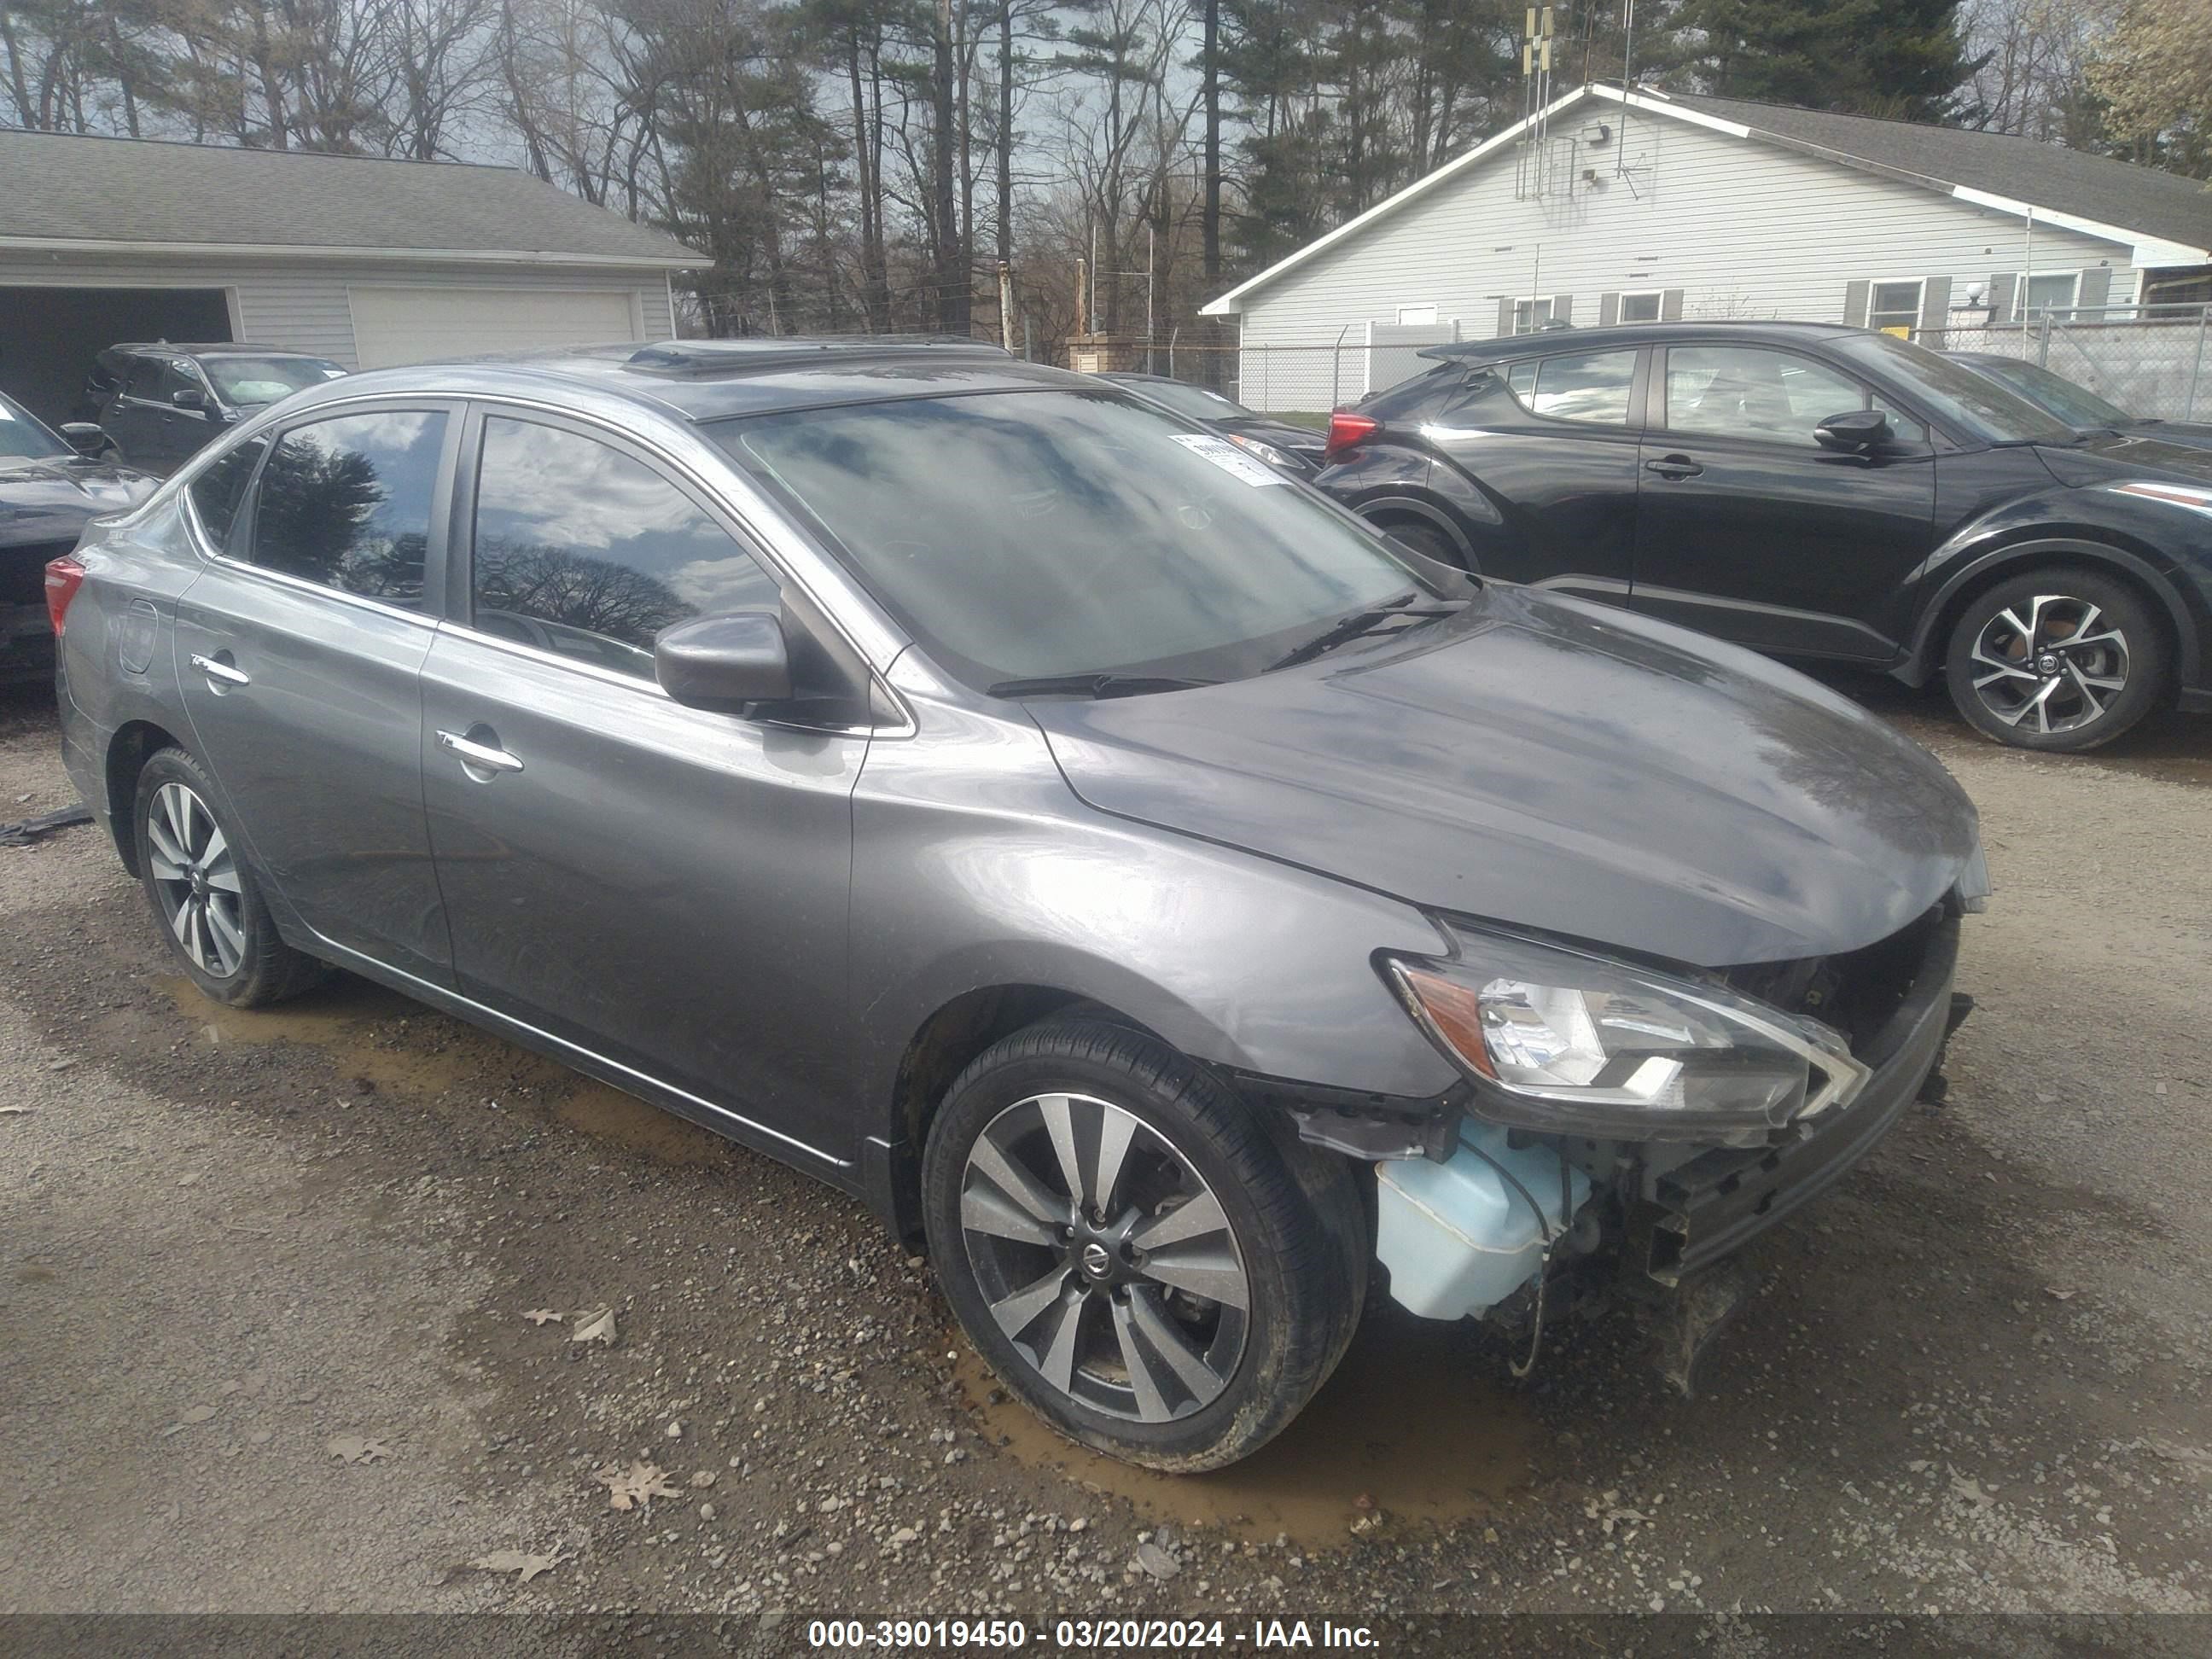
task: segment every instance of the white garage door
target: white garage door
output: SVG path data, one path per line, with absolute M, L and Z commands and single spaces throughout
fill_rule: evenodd
M 635 339 L 639 331 L 630 292 L 516 289 L 351 286 L 349 289 L 359 367 L 365 369 L 433 360 L 547 346 Z

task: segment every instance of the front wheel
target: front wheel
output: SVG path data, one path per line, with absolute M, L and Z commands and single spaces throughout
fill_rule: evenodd
M 1063 1435 L 1124 1461 L 1177 1473 L 1221 1468 L 1257 1449 L 1293 1419 L 1334 1370 L 1349 1342 L 1364 1291 L 1368 1254 L 1363 1212 L 1349 1173 L 1340 1162 L 1269 1136 L 1260 1121 L 1212 1078 L 1146 1034 L 1101 1020 L 1067 1018 L 1034 1026 L 989 1048 L 956 1080 L 930 1133 L 923 1164 L 924 1221 L 938 1273 L 962 1327 L 1006 1386 Z
M 2148 603 L 2130 586 L 2092 570 L 2053 567 L 2002 582 L 1971 599 L 1953 629 L 1945 664 L 1946 685 L 1957 708 L 1978 730 L 2002 743 L 2034 750 L 2071 753 L 2097 748 L 2124 734 L 2152 711 L 2169 677 L 2171 649 Z

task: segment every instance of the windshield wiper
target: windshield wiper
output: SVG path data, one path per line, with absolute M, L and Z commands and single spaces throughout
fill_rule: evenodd
M 1454 614 L 1457 604 L 1414 608 L 1421 595 L 1416 591 L 1347 617 L 1269 665 L 1265 672 L 1274 672 L 1310 661 L 1340 646 L 1365 635 L 1384 622 L 1407 617 L 1430 619 Z
M 1040 676 L 1002 681 L 987 687 L 987 696 L 1008 698 L 1059 696 L 1085 696 L 1095 699 L 1134 696 L 1218 684 L 1215 679 L 1096 672 L 1085 674 Z

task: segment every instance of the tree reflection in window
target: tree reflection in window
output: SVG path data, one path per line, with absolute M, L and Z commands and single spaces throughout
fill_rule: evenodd
M 775 607 L 780 596 L 774 579 L 687 496 L 651 468 L 596 440 L 555 428 L 495 416 L 486 419 L 478 483 L 471 584 L 477 628 L 564 656 L 651 678 L 653 638 L 674 622 L 740 609 Z
M 431 506 L 446 416 L 432 412 L 382 412 L 334 418 L 293 430 L 277 444 L 260 477 L 253 533 L 253 562 L 296 577 L 411 609 L 421 609 Z

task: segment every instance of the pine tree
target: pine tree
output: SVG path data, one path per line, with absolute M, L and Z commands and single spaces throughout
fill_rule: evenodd
M 1959 0 L 1687 0 L 1674 20 L 1678 30 L 1695 33 L 1687 50 L 1708 90 L 1716 94 L 1844 112 L 1926 121 L 1942 121 L 1956 115 L 1955 96 L 1982 61 L 1969 56 L 1958 21 Z

